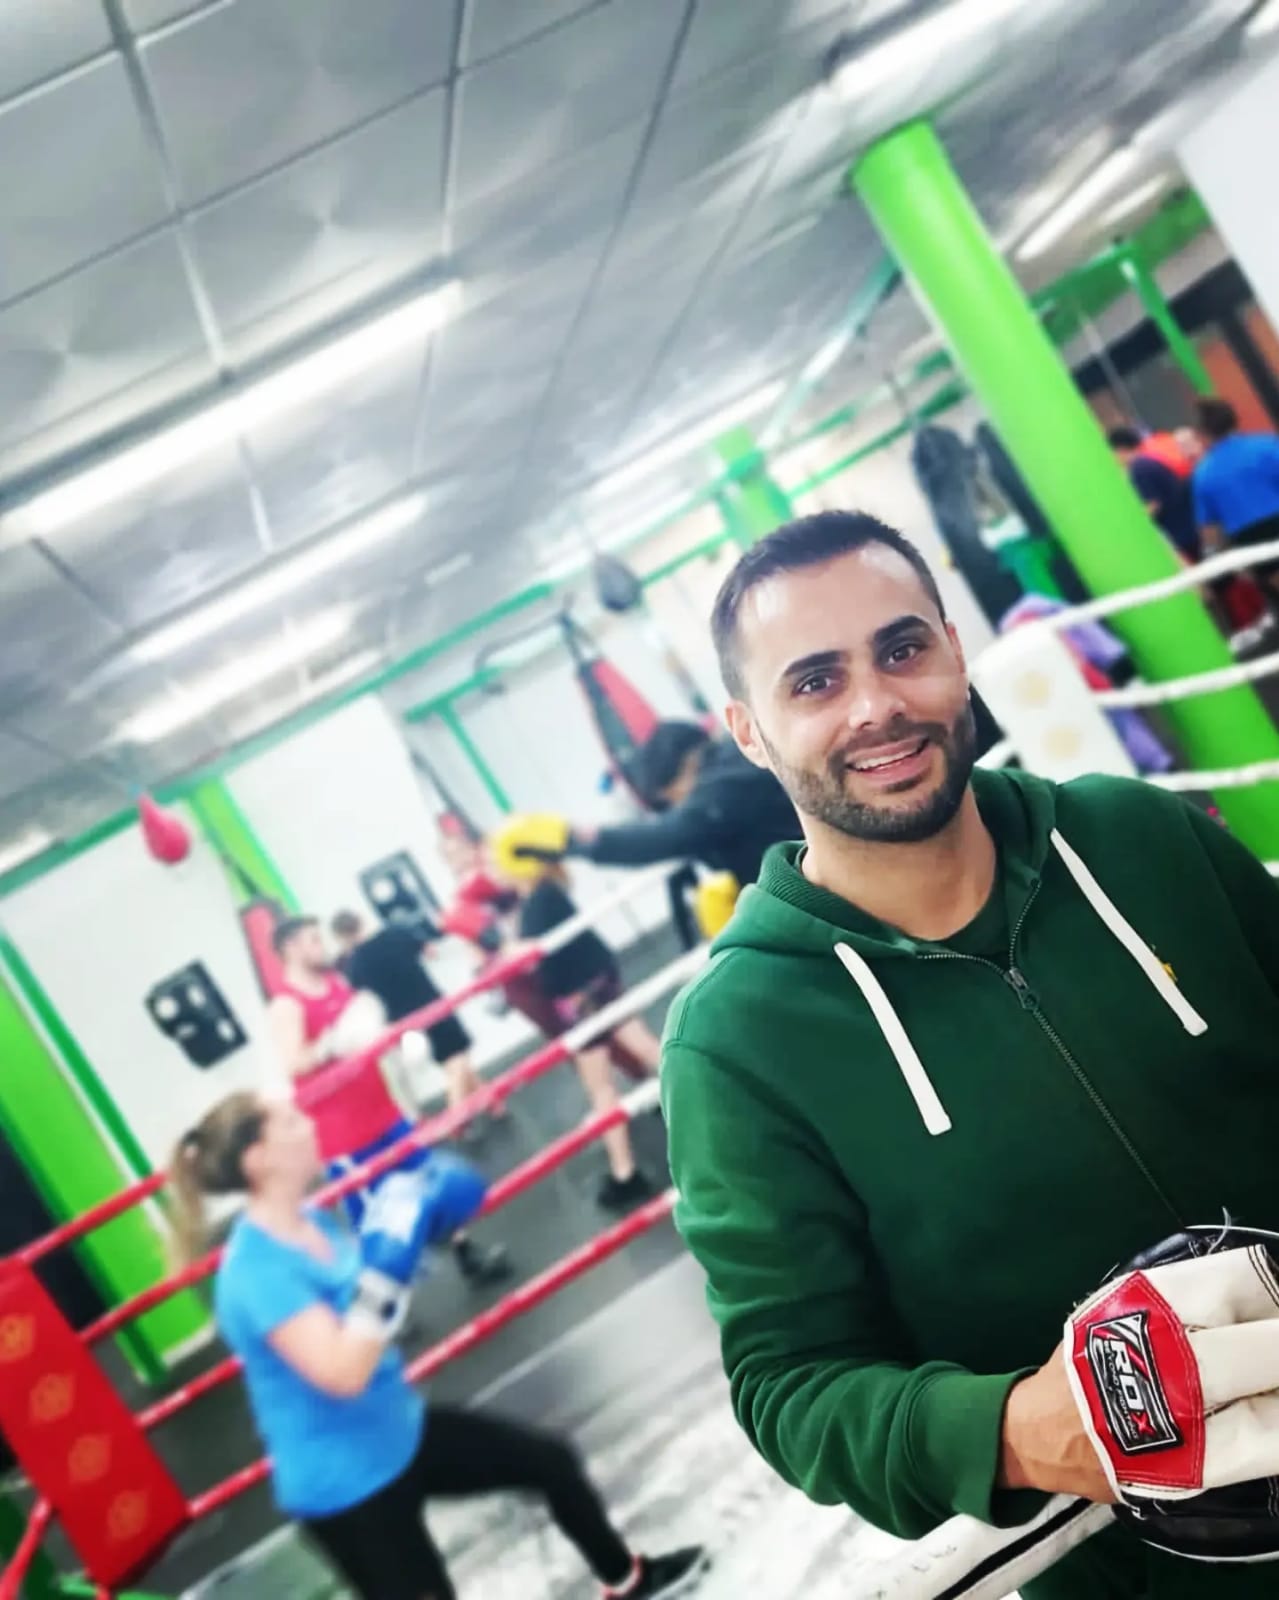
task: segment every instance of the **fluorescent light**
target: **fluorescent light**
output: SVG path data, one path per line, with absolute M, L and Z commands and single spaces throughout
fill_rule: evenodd
M 357 652 L 310 682 L 306 699 L 318 698 L 362 676 L 376 667 L 382 659 L 382 653 L 375 647 Z
M 838 66 L 830 83 L 841 98 L 848 100 L 875 93 L 904 76 L 931 68 L 964 41 L 996 25 L 1018 10 L 1023 0 L 957 0 L 945 9 L 922 17 L 886 38 L 883 42 L 856 53 Z
M 1275 0 L 1255 13 L 1245 26 L 1244 37 L 1250 41 L 1267 37 L 1279 28 L 1279 3 Z
M 6 873 L 44 851 L 55 842 L 54 836 L 44 828 L 37 826 L 27 830 L 0 848 L 0 874 Z
M 140 743 L 154 743 L 205 715 L 219 705 L 257 687 L 343 637 L 349 625 L 349 615 L 345 610 L 325 613 L 299 625 L 256 650 L 251 651 L 144 709 L 125 723 L 120 730 L 121 738 Z
M 201 409 L 184 420 L 154 432 L 137 443 L 31 497 L 11 514 L 13 523 L 28 537 L 49 535 L 90 512 L 153 484 L 175 469 L 269 421 L 337 389 L 367 369 L 403 352 L 405 346 L 455 315 L 462 291 L 455 280 L 426 292 Z
M 1107 229 L 1138 210 L 1163 191 L 1168 186 L 1169 178 L 1168 174 L 1160 174 L 1139 185 L 1103 214 L 1100 220 L 1100 226 Z
M 218 631 L 264 605 L 276 601 L 323 574 L 345 564 L 375 544 L 390 537 L 419 520 L 427 503 L 424 495 L 412 495 L 350 525 L 333 536 L 312 543 L 293 556 L 286 556 L 260 575 L 250 577 L 207 604 L 142 636 L 132 646 L 133 654 L 141 661 L 155 661 L 174 653 Z
M 695 450 L 772 405 L 780 395 L 784 386 L 779 380 L 743 397 L 657 445 L 635 460 L 609 474 L 606 478 L 591 486 L 591 497 L 603 499 L 649 476 L 666 465 L 683 460 Z
M 1123 146 L 1111 154 L 1073 189 L 1023 240 L 1013 252 L 1018 261 L 1027 261 L 1042 255 L 1063 239 L 1129 178 L 1145 158 L 1142 153 L 1130 146 Z
M 433 587 L 439 587 L 473 565 L 474 557 L 473 552 L 463 551 L 428 570 L 423 580 L 426 584 Z

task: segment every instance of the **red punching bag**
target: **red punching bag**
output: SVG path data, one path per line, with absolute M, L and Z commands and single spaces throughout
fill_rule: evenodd
M 191 851 L 192 839 L 190 829 L 177 814 L 160 806 L 145 792 L 139 799 L 138 808 L 142 834 L 147 849 L 154 859 L 167 865 L 174 865 L 184 861 Z

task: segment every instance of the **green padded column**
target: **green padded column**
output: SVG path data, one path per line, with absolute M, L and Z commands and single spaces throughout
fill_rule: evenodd
M 1147 514 L 1010 270 L 988 235 L 931 125 L 916 121 L 881 139 L 854 164 L 849 178 L 988 414 L 1090 591 L 1100 596 L 1159 579 L 1179 570 L 1173 552 Z M 1279 733 L 1252 688 L 1240 687 L 1179 702 L 1167 711 L 1193 769 L 1212 770 L 1279 758 Z M 1229 665 L 1233 658 L 1200 599 L 1190 594 L 1120 614 L 1113 621 L 1146 678 L 1155 682 Z M 1238 835 L 1262 858 L 1279 858 L 1279 783 L 1219 791 L 1220 810 Z
M 716 497 L 730 533 L 744 549 L 790 519 L 795 515 L 791 500 L 769 473 L 766 460 L 749 429 L 743 426 L 733 429 L 716 441 L 715 449 L 728 470 L 728 479 Z
M 298 902 L 226 784 L 219 778 L 209 778 L 196 785 L 183 796 L 206 839 L 220 856 L 239 900 L 250 899 L 249 884 L 256 892 L 275 900 L 289 911 L 298 911 Z

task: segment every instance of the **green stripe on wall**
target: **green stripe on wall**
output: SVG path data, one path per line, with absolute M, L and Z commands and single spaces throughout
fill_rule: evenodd
M 196 785 L 184 797 L 206 839 L 222 858 L 238 900 L 246 901 L 256 893 L 276 900 L 287 909 L 297 911 L 298 901 L 225 783 L 219 778 L 209 778 Z
M 28 1015 L 6 975 L 0 974 L 0 1128 L 13 1146 L 52 1216 L 59 1221 L 75 1216 L 118 1191 L 128 1180 L 65 1076 L 57 1058 Z M 112 1305 L 154 1284 L 170 1271 L 163 1240 L 144 1210 L 137 1208 L 89 1234 L 77 1247 L 78 1256 L 105 1300 Z M 143 1376 L 153 1381 L 163 1375 L 164 1357 L 200 1334 L 208 1327 L 207 1310 L 192 1291 L 174 1297 L 133 1324 L 120 1343 Z

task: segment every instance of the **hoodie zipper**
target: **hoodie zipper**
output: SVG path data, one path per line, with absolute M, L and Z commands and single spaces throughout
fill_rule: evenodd
M 1003 970 L 995 961 L 954 951 L 920 952 L 918 960 L 954 960 L 979 965 L 995 973 L 1013 990 L 1023 1010 L 1030 1014 L 1070 1069 L 1071 1073 L 1147 1185 L 1181 1228 L 1186 1226 L 1184 1218 L 1157 1180 L 1130 1137 L 1087 1074 L 1040 1007 L 1037 996 L 1016 963 L 1016 948 L 1025 922 L 1039 891 L 1039 880 L 1036 880 L 1016 921 L 1010 941 L 1008 970 Z

